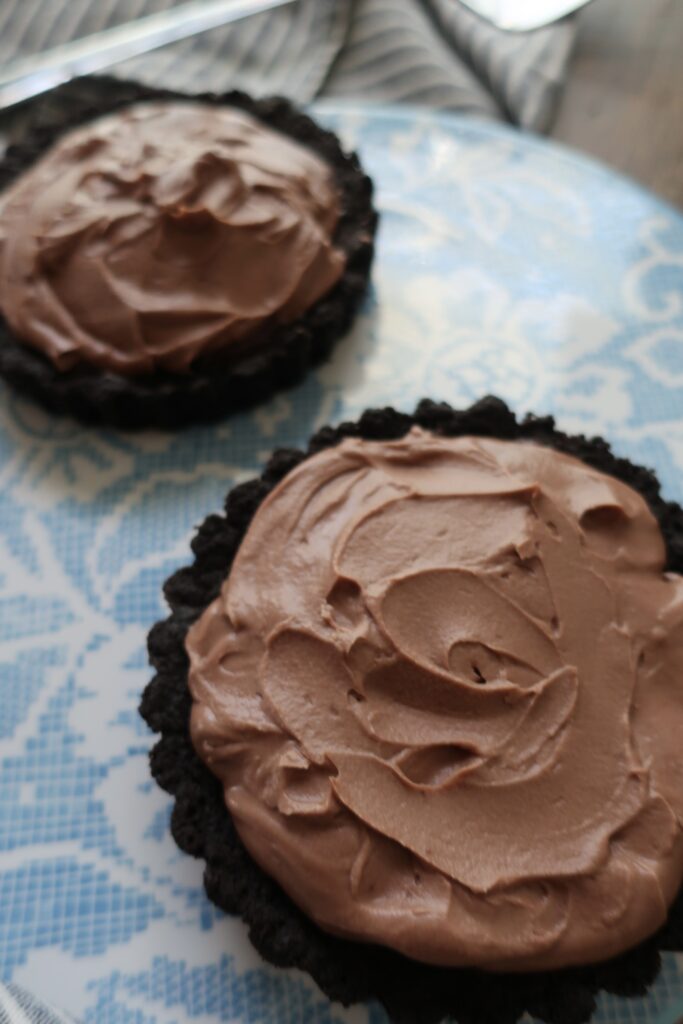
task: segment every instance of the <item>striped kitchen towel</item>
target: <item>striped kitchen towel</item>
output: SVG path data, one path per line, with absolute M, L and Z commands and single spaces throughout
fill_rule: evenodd
M 17 986 L 13 985 L 6 987 L 0 983 L 0 1024 L 75 1024 L 73 1018 L 49 1006 Z
M 290 6 L 251 17 L 238 23 L 204 33 L 116 66 L 112 72 L 154 84 L 188 91 L 223 90 L 237 86 L 255 94 L 280 93 L 302 104 L 318 96 L 385 102 L 418 103 L 490 118 L 506 119 L 537 131 L 548 128 L 563 79 L 575 33 L 574 17 L 529 33 L 507 33 L 490 25 L 456 0 L 299 0 Z M 0 4 L 0 65 L 15 56 L 31 54 L 109 26 L 175 6 L 180 0 L 4 0 Z

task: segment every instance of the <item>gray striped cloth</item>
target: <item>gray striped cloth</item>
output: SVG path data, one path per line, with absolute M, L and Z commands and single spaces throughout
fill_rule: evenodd
M 14 985 L 6 987 L 0 983 L 0 1024 L 75 1024 L 73 1018 L 51 1007 Z
M 548 128 L 564 76 L 575 33 L 574 17 L 529 33 L 507 33 L 494 27 L 455 0 L 299 0 L 295 4 L 199 35 L 116 66 L 113 71 L 121 76 L 138 78 L 151 84 L 191 91 L 223 90 L 238 86 L 254 94 L 279 93 L 303 104 L 318 96 L 372 101 L 414 103 L 491 118 L 509 120 L 538 132 Z M 183 0 L 0 0 L 0 66 L 13 57 L 28 55 L 106 27 L 172 7 Z

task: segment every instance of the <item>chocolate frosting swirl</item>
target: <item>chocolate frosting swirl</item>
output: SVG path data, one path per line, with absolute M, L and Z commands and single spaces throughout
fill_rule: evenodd
M 237 356 L 266 339 L 272 324 L 293 322 L 334 286 L 343 272 L 346 257 L 332 244 L 339 213 L 339 200 L 329 166 L 309 150 L 236 109 L 195 103 L 154 102 L 135 105 L 69 133 L 0 197 L 0 309 L 16 335 L 45 354 L 63 372 L 83 363 L 126 375 L 141 375 L 161 370 L 184 374 L 200 356 Z
M 531 443 L 436 437 L 416 428 L 400 441 L 376 443 L 350 439 L 305 461 L 279 484 L 258 509 L 220 594 L 188 633 L 193 743 L 224 786 L 225 800 L 242 839 L 254 858 L 322 928 L 347 937 L 382 943 L 416 959 L 442 965 L 473 965 L 495 970 L 543 969 L 606 959 L 646 938 L 662 923 L 683 876 L 683 578 L 663 572 L 665 550 L 659 527 L 642 498 L 627 486 L 567 456 Z

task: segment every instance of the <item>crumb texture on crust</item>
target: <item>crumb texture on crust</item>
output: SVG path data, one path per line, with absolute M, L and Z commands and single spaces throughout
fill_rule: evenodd
M 209 515 L 193 539 L 194 564 L 174 574 L 164 589 L 173 613 L 152 629 L 149 638 L 150 659 L 157 673 L 144 692 L 140 712 L 154 731 L 162 734 L 150 757 L 156 781 L 176 797 L 171 829 L 180 847 L 206 861 L 205 881 L 208 894 L 225 911 L 238 914 L 247 922 L 254 945 L 269 962 L 307 970 L 329 997 L 347 1004 L 374 998 L 381 1000 L 395 1022 L 437 1022 L 449 1014 L 472 1024 L 515 1022 L 525 1011 L 551 1024 L 577 1024 L 590 1018 L 599 989 L 623 995 L 642 995 L 658 973 L 660 950 L 683 948 L 683 899 L 678 895 L 664 927 L 652 938 L 619 957 L 597 965 L 534 973 L 488 975 L 472 969 L 445 969 L 417 963 L 387 949 L 343 940 L 325 933 L 309 920 L 253 861 L 241 843 L 223 801 L 220 784 L 197 757 L 188 734 L 190 699 L 187 683 L 188 662 L 183 641 L 188 629 L 217 595 L 251 519 L 263 499 L 282 478 L 305 457 L 350 437 L 382 440 L 402 437 L 414 424 L 447 437 L 474 433 L 485 437 L 531 440 L 577 457 L 640 492 L 661 526 L 669 571 L 683 572 L 683 511 L 662 498 L 654 474 L 612 454 L 605 440 L 568 436 L 556 430 L 552 419 L 531 416 L 519 421 L 498 399 L 488 398 L 463 411 L 428 401 L 421 402 L 412 416 L 387 409 L 366 411 L 358 422 L 324 428 L 312 438 L 307 452 L 280 450 L 273 455 L 260 478 L 238 486 L 228 495 L 225 515 Z
M 69 413 L 88 423 L 102 423 L 130 429 L 147 427 L 176 428 L 192 422 L 213 420 L 257 404 L 279 389 L 289 387 L 301 380 L 310 368 L 327 358 L 335 341 L 347 331 L 366 292 L 373 255 L 377 215 L 372 203 L 372 184 L 354 154 L 345 154 L 335 134 L 323 129 L 283 98 L 253 99 L 239 92 L 190 96 L 105 77 L 74 80 L 33 102 L 20 140 L 10 147 L 0 165 L 0 190 L 6 189 L 68 131 L 104 115 L 142 101 L 188 99 L 214 105 L 235 107 L 308 148 L 331 167 L 341 203 L 332 242 L 345 258 L 345 268 L 337 283 L 302 315 L 289 323 L 276 325 L 262 347 L 254 353 L 236 355 L 228 370 L 217 373 L 210 360 L 200 362 L 184 377 L 161 370 L 134 378 L 82 365 L 60 371 L 40 352 L 23 343 L 13 333 L 5 319 L 0 315 L 0 372 L 10 383 L 54 412 Z

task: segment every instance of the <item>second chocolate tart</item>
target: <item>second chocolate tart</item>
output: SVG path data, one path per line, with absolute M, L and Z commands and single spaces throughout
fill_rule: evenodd
M 372 204 L 372 186 L 355 156 L 344 153 L 337 138 L 283 99 L 254 100 L 241 93 L 192 97 L 109 78 L 88 78 L 69 83 L 31 105 L 20 136 L 0 164 L 0 374 L 51 410 L 70 413 L 85 421 L 129 427 L 173 427 L 214 418 L 245 408 L 298 381 L 348 329 L 368 286 L 377 216 Z

